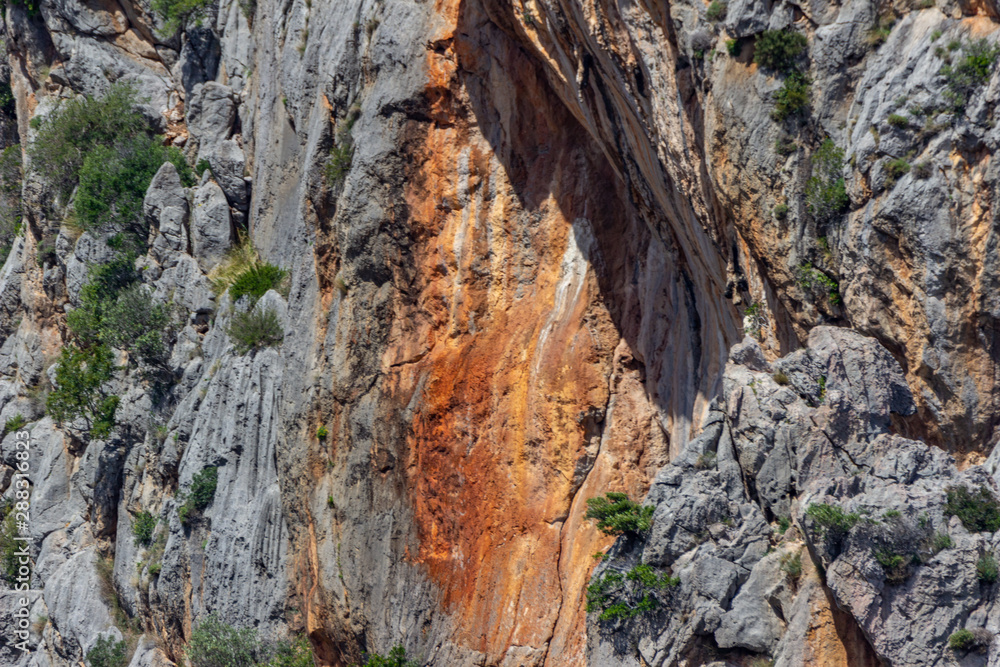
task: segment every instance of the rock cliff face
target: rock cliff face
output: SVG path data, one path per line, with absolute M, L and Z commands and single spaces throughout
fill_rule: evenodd
M 9 2 L 5 9 L 5 42 L 14 106 L 0 121 L 0 140 L 23 147 L 22 222 L 0 276 L 0 422 L 23 416 L 30 434 L 32 621 L 26 654 L 6 631 L 0 641 L 3 665 L 78 665 L 102 635 L 134 639 L 133 667 L 178 664 L 195 625 L 210 614 L 273 638 L 304 633 L 321 665 L 350 665 L 398 643 L 425 665 L 673 665 L 677 664 L 880 665 L 1000 664 L 995 644 L 982 653 L 947 648 L 957 629 L 1000 632 L 994 589 L 976 570 L 1000 539 L 969 527 L 948 509 L 948 488 L 992 489 L 1000 381 L 997 124 L 1000 7 L 994 1 L 637 3 L 356 0 L 219 0 L 176 29 L 144 0 Z M 135 261 L 154 301 L 179 312 L 160 377 L 130 365 L 107 384 L 119 400 L 111 435 L 97 438 L 45 413 L 59 351 L 74 341 L 65 316 L 80 305 L 91 268 L 114 257 L 112 235 L 78 229 L 65 198 L 29 152 L 45 122 L 79 94 L 99 98 L 122 82 L 135 88 L 145 122 L 201 173 L 192 185 L 168 162 L 151 179 L 140 216 L 150 235 Z M 242 306 L 210 280 L 246 234 L 263 259 L 290 271 L 288 289 L 267 291 L 256 307 L 276 313 L 282 344 L 240 354 L 228 333 Z M 651 531 L 610 539 L 584 518 L 586 499 L 621 490 L 655 508 Z M 206 467 L 218 471 L 214 497 L 197 518 L 182 523 L 185 502 Z M 3 439 L 0 489 L 13 500 L 17 421 Z M 639 605 L 647 583 L 636 571 L 655 578 L 655 608 L 601 618 L 602 604 Z M 133 536 L 132 523 L 146 511 L 158 521 L 146 547 Z M 15 627 L 16 592 L 1 591 L 4 626 Z M 775 56 L 774 34 L 801 37 Z

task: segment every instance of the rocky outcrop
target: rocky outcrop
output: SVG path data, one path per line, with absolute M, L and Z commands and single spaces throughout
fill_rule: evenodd
M 995 6 L 984 3 L 754 2 L 650 4 L 444 2 L 218 2 L 172 36 L 146 3 L 42 2 L 38 13 L 8 2 L 5 27 L 20 142 L 29 145 L 42 118 L 73 94 L 102 95 L 116 81 L 135 86 L 150 125 L 202 172 L 192 188 L 167 164 L 153 177 L 143 206 L 150 250 L 136 260 L 153 299 L 177 313 L 160 376 L 132 367 L 115 377 L 119 427 L 105 440 L 91 439 L 44 416 L 44 395 L 90 266 L 109 257 L 107 237 L 66 224 L 67 205 L 25 159 L 25 225 L 0 274 L 0 421 L 23 415 L 32 431 L 33 653 L 19 657 L 0 636 L 0 655 L 24 665 L 73 665 L 102 634 L 139 634 L 133 667 L 178 660 L 195 623 L 209 613 L 272 638 L 305 633 L 321 664 L 346 665 L 398 643 L 427 665 L 693 664 L 771 656 L 780 664 L 946 664 L 945 638 L 960 627 L 996 629 L 988 588 L 977 583 L 975 563 L 994 544 L 943 515 L 945 487 L 988 483 L 980 463 L 995 445 L 994 227 L 997 74 L 970 90 L 962 109 L 944 103 L 952 86 L 942 66 L 957 63 L 975 38 L 997 45 Z M 285 332 L 281 346 L 239 355 L 227 334 L 236 306 L 208 278 L 228 249 L 246 235 L 265 259 L 289 271 L 289 290 L 263 296 Z M 612 623 L 587 614 L 587 585 L 642 563 L 658 576 L 657 610 Z M 612 541 L 584 519 L 587 498 L 619 489 L 657 508 L 650 534 L 616 542 L 592 579 L 593 555 Z M 805 35 L 806 48 L 793 64 L 811 83 L 809 104 L 782 121 L 771 114 L 787 76 L 753 62 L 765 29 Z M 187 526 L 177 513 L 196 476 L 208 466 L 219 472 L 215 500 Z M 817 176 L 845 182 L 846 210 L 820 216 L 805 194 Z M 888 572 L 874 555 L 902 537 L 915 538 L 920 561 Z M 827 504 L 859 519 L 837 540 L 807 512 Z M 130 526 L 141 511 L 158 519 L 150 545 L 137 544 Z M 0 487 L 9 498 L 15 439 L 5 435 Z M 826 174 L 815 159 L 828 137 L 844 158 Z M 631 605 L 642 601 L 641 576 L 620 584 Z M 921 545 L 940 532 L 954 544 L 933 554 Z
M 844 329 L 820 327 L 811 330 L 808 347 L 769 364 L 752 338 L 732 350 L 723 396 L 685 452 L 658 474 L 645 503 L 655 506 L 653 527 L 646 536 L 619 540 L 596 571 L 594 582 L 641 564 L 672 573 L 680 581 L 656 610 L 631 619 L 590 618 L 590 658 L 598 664 L 663 665 L 701 659 L 759 655 L 779 665 L 830 663 L 908 665 L 951 665 L 960 657 L 975 663 L 975 655 L 949 648 L 949 636 L 963 628 L 996 635 L 1000 622 L 993 599 L 995 583 L 976 571 L 982 559 L 996 553 L 996 539 L 980 526 L 968 526 L 948 508 L 949 494 L 960 487 L 993 495 L 990 475 L 978 465 L 960 473 L 952 457 L 932 446 L 894 434 L 893 420 L 914 413 L 914 403 L 898 364 L 875 340 Z M 826 616 L 837 616 L 842 655 L 826 655 L 828 638 L 812 631 Z M 996 647 L 988 645 L 991 662 Z

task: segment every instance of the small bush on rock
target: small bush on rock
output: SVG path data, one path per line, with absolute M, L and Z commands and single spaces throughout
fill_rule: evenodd
M 827 222 L 837 217 L 847 209 L 849 203 L 843 171 L 844 151 L 837 147 L 831 139 L 827 137 L 811 156 L 811 177 L 806 181 L 805 196 L 808 209 L 817 222 Z
M 409 659 L 405 648 L 401 645 L 396 645 L 384 656 L 378 653 L 365 654 L 365 660 L 364 667 L 419 667 L 420 663 Z
M 59 423 L 68 422 L 81 417 L 86 421 L 89 432 L 93 437 L 102 438 L 109 435 L 115 424 L 115 414 L 119 401 L 118 397 L 107 392 L 105 386 L 112 378 L 116 369 L 113 352 L 105 345 L 96 345 L 86 349 L 69 346 L 64 348 L 56 367 L 56 388 L 47 396 L 46 406 L 48 414 Z
M 203 16 L 211 0 L 152 0 L 152 9 L 163 22 L 163 35 L 171 35 L 186 24 L 189 19 L 198 19 Z
M 712 0 L 707 9 L 706 16 L 707 20 L 714 22 L 718 22 L 725 19 L 727 12 L 727 4 L 720 0 Z
M 263 667 L 313 667 L 315 663 L 312 648 L 308 640 L 304 636 L 291 641 L 280 641 L 271 652 L 271 658 Z
M 27 421 L 23 414 L 19 413 L 13 417 L 6 420 L 4 427 L 4 434 L 15 432 L 21 429 L 26 425 Z
M 149 546 L 152 542 L 152 538 L 157 522 L 156 517 L 147 511 L 144 510 L 137 513 L 132 521 L 131 527 L 133 535 L 137 544 L 144 546 Z
M 184 502 L 177 511 L 182 523 L 186 525 L 195 513 L 201 513 L 213 500 L 217 485 L 217 468 L 209 466 L 193 476 L 190 490 L 183 498 Z
M 596 497 L 587 499 L 587 507 L 586 518 L 598 520 L 597 528 L 602 532 L 608 535 L 621 535 L 627 533 L 638 533 L 648 531 L 652 525 L 652 516 L 655 509 L 651 506 L 642 506 L 638 503 L 629 499 L 627 494 L 619 492 L 609 492 L 603 497 Z
M 128 649 L 126 641 L 117 641 L 111 636 L 106 635 L 99 638 L 93 647 L 87 652 L 86 659 L 90 667 L 126 667 L 129 661 Z
M 996 559 L 992 554 L 986 553 L 977 562 L 977 576 L 980 581 L 989 584 L 995 583 L 1000 577 L 1000 568 Z
M 771 114 L 774 120 L 781 122 L 793 115 L 803 111 L 809 106 L 810 100 L 811 80 L 803 74 L 793 73 L 786 78 L 781 89 L 775 94 L 775 107 Z
M 205 618 L 196 625 L 187 646 L 186 652 L 192 667 L 253 667 L 266 660 L 266 648 L 259 638 L 256 631 L 248 628 L 238 629 L 225 623 L 214 614 Z
M 967 530 L 974 532 L 996 532 L 1000 527 L 1000 505 L 987 487 L 982 486 L 975 492 L 970 492 L 966 486 L 954 486 L 947 489 L 947 501 L 944 511 L 947 516 L 958 516 Z
M 988 81 L 995 67 L 997 59 L 1000 54 L 1000 46 L 989 44 L 986 39 L 979 39 L 964 47 L 963 54 L 955 65 L 945 64 L 938 73 L 945 78 L 947 83 L 947 89 L 944 94 L 953 110 L 958 111 L 964 109 L 970 96 Z
M 247 267 L 243 272 L 238 275 L 229 288 L 230 297 L 234 303 L 245 295 L 250 295 L 253 304 L 270 289 L 277 289 L 288 276 L 287 271 L 269 263 L 262 264 L 254 263 Z
M 811 504 L 806 511 L 806 515 L 814 520 L 822 530 L 835 535 L 843 535 L 849 532 L 857 523 L 860 519 L 860 515 L 856 513 L 846 513 L 839 507 L 823 503 L 825 504 Z
M 0 265 L 4 262 L 9 254 L 15 239 L 21 232 L 22 207 L 21 196 L 22 171 L 20 145 L 14 145 L 6 148 L 0 154 Z
M 773 30 L 764 32 L 756 41 L 754 59 L 756 63 L 766 68 L 783 72 L 791 72 L 795 67 L 795 61 L 805 50 L 808 43 L 804 35 L 787 30 Z
M 283 339 L 284 333 L 275 310 L 271 308 L 256 308 L 251 310 L 236 313 L 228 330 L 229 335 L 236 348 L 237 353 L 242 355 L 251 351 L 279 345 Z

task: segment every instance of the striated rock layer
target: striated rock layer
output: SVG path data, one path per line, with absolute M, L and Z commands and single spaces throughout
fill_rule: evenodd
M 721 18 L 704 3 L 319 2 L 223 1 L 173 36 L 146 3 L 43 2 L 37 13 L 14 1 L 5 8 L 6 45 L 17 112 L 0 123 L 0 137 L 16 122 L 22 147 L 34 140 L 36 124 L 74 94 L 101 96 L 115 82 L 132 83 L 155 130 L 207 171 L 188 189 L 170 164 L 160 168 L 145 197 L 150 252 L 137 260 L 156 300 L 182 309 L 185 323 L 172 342 L 166 389 L 133 370 L 115 379 L 119 426 L 107 440 L 85 438 L 45 416 L 38 394 L 66 340 L 65 313 L 78 303 L 89 265 L 108 259 L 107 238 L 66 225 L 67 206 L 25 157 L 25 226 L 0 274 L 0 421 L 22 413 L 32 426 L 33 619 L 29 656 L 0 636 L 4 664 L 76 665 L 102 634 L 120 635 L 123 616 L 142 634 L 134 667 L 177 661 L 196 621 L 210 613 L 273 637 L 305 632 L 321 664 L 346 665 L 398 643 L 427 665 L 693 664 L 771 656 L 780 664 L 950 664 L 946 638 L 959 627 L 998 629 L 987 590 L 977 587 L 976 558 L 996 545 L 943 516 L 945 486 L 990 483 L 978 464 L 995 445 L 996 341 L 996 67 L 958 111 L 940 104 L 950 84 L 940 68 L 979 38 L 998 44 L 995 3 L 731 2 Z M 612 626 L 585 611 L 594 554 L 612 543 L 584 518 L 586 499 L 614 489 L 657 506 L 651 534 L 617 541 L 596 576 L 641 562 L 681 579 L 655 614 Z M 245 229 L 264 258 L 291 271 L 289 292 L 264 295 L 285 330 L 282 345 L 240 356 L 226 333 L 236 305 L 213 291 L 208 276 Z M 859 531 L 831 544 L 804 514 L 810 504 L 835 502 L 847 511 L 900 512 L 898 522 L 948 533 L 954 542 L 889 587 L 870 547 L 885 535 Z M 811 81 L 811 104 L 780 122 L 771 113 L 785 75 L 753 62 L 763 31 L 788 28 L 808 38 L 794 65 Z M 842 151 L 848 210 L 822 218 L 804 198 L 814 156 L 828 136 Z M 202 520 L 183 526 L 177 511 L 197 472 L 216 465 L 218 489 Z M 155 547 L 135 544 L 130 522 L 142 510 L 159 517 Z M 343 179 L 326 177 L 331 151 L 349 139 L 354 153 Z M 9 497 L 15 439 L 5 435 L 0 483 Z M 791 582 L 784 564 L 798 553 L 802 576 Z M 770 524 L 787 516 L 796 525 L 777 538 Z

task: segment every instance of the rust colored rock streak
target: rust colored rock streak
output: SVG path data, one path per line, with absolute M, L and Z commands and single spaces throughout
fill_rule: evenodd
M 475 53 L 445 34 L 429 57 L 427 94 L 433 119 L 406 190 L 418 275 L 414 289 L 420 295 L 412 312 L 397 317 L 384 363 L 399 404 L 414 405 L 408 447 L 408 485 L 418 528 L 420 552 L 411 554 L 442 590 L 443 606 L 456 622 L 456 643 L 486 653 L 489 664 L 584 664 L 583 593 L 595 552 L 611 543 L 582 518 L 585 497 L 619 489 L 641 498 L 657 468 L 667 461 L 668 440 L 645 390 L 643 369 L 623 336 L 619 312 L 612 312 L 603 297 L 610 285 L 625 292 L 619 270 L 637 265 L 649 239 L 602 154 L 580 141 L 581 129 L 535 73 L 533 62 L 512 48 L 498 89 L 511 93 L 507 100 L 494 99 L 500 122 L 485 126 L 456 63 L 472 69 L 482 66 Z M 442 14 L 454 16 L 453 8 L 441 7 Z

